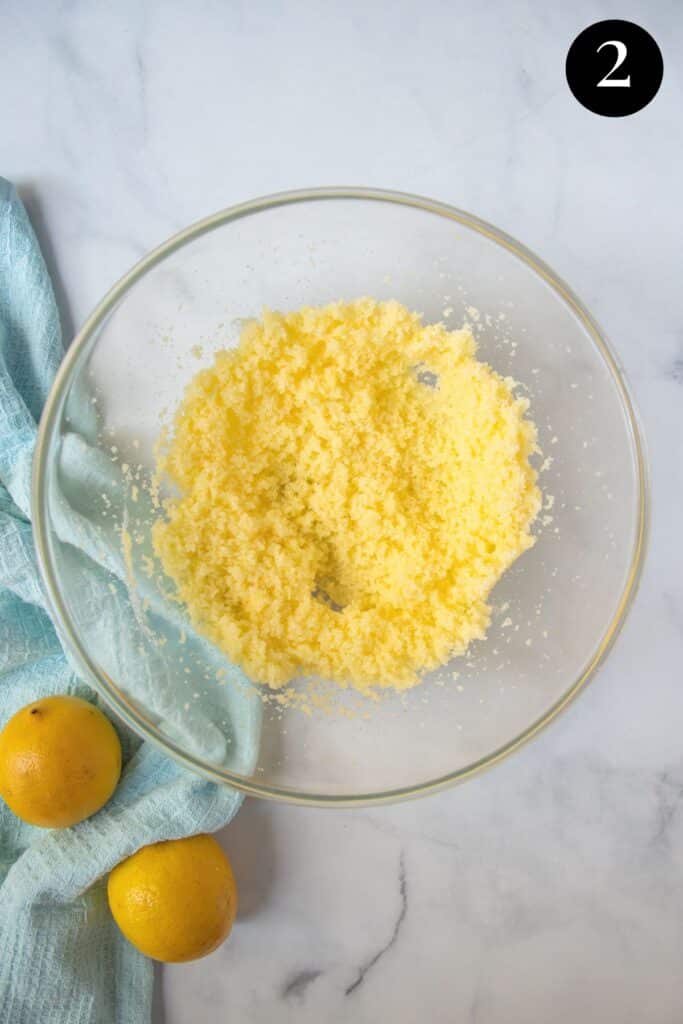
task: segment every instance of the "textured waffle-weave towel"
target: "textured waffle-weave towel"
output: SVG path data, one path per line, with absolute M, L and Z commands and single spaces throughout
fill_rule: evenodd
M 238 811 L 240 794 L 192 776 L 153 748 L 120 729 L 125 763 L 121 783 L 109 804 L 94 817 L 68 830 L 40 830 L 20 822 L 0 800 L 0 1021 L 9 1024 L 136 1024 L 149 1020 L 153 977 L 151 963 L 135 951 L 117 930 L 107 908 L 106 874 L 118 861 L 149 842 L 219 829 Z M 30 471 L 38 418 L 63 353 L 59 321 L 51 284 L 31 226 L 15 189 L 0 177 L 0 729 L 17 709 L 43 695 L 70 692 L 95 701 L 94 695 L 69 666 L 50 618 L 36 564 L 30 520 Z M 76 482 L 81 468 L 86 479 L 90 454 L 85 442 L 70 469 Z M 111 589 L 102 573 L 102 589 L 111 603 Z M 256 729 L 244 742 L 256 749 Z

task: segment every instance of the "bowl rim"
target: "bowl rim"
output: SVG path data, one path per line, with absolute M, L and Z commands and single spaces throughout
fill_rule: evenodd
M 576 698 L 603 663 L 623 625 L 640 583 L 648 536 L 650 500 L 645 446 L 639 419 L 624 372 L 597 322 L 566 282 L 526 246 L 488 222 L 451 205 L 409 193 L 364 187 L 332 186 L 279 192 L 227 207 L 186 227 L 152 250 L 112 286 L 81 327 L 66 352 L 49 393 L 39 424 L 33 460 L 31 513 L 37 560 L 45 587 L 49 608 L 61 639 L 85 678 L 130 729 L 194 772 L 214 782 L 229 785 L 249 795 L 303 805 L 343 807 L 391 803 L 433 793 L 462 782 L 495 765 L 527 743 L 556 718 Z M 179 747 L 140 712 L 84 649 L 59 587 L 48 520 L 46 486 L 50 446 L 77 362 L 92 336 L 125 294 L 151 269 L 186 244 L 230 222 L 269 209 L 296 203 L 343 199 L 366 200 L 411 207 L 446 218 L 480 234 L 511 252 L 549 285 L 579 319 L 611 372 L 630 431 L 638 480 L 637 521 L 629 568 L 617 607 L 604 634 L 578 677 L 563 695 L 522 732 L 487 755 L 455 771 L 418 784 L 378 792 L 356 793 L 311 793 L 267 785 L 208 762 Z

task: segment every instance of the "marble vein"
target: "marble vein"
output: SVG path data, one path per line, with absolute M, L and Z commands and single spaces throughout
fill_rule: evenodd
M 408 904 L 407 895 L 407 882 L 404 855 L 402 850 L 399 862 L 399 892 L 400 900 L 399 911 L 390 936 L 387 942 L 369 959 L 359 967 L 356 978 L 345 990 L 345 995 L 349 996 L 361 986 L 367 975 L 376 965 L 380 960 L 395 944 L 406 916 Z
M 679 356 L 673 360 L 671 368 L 670 375 L 676 383 L 683 384 L 683 356 Z
M 664 771 L 658 774 L 656 790 L 658 799 L 656 811 L 656 826 L 652 841 L 653 846 L 668 842 L 671 828 L 680 808 L 683 797 L 683 781 L 674 777 L 670 771 Z
M 309 969 L 311 968 L 298 971 L 292 975 L 284 985 L 281 994 L 284 999 L 293 997 L 302 999 L 310 985 L 318 979 L 324 972 L 320 969 Z
M 143 137 L 147 135 L 149 119 L 148 114 L 148 103 L 146 73 L 146 67 L 140 43 L 138 42 L 135 47 L 134 59 L 137 77 Z

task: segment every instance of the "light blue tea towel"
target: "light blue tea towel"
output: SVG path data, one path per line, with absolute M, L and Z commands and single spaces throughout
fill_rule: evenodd
M 149 842 L 216 830 L 232 818 L 241 804 L 240 794 L 187 773 L 156 750 L 120 728 L 125 764 L 122 780 L 113 798 L 99 814 L 71 829 L 51 832 L 20 823 L 0 800 L 0 1021 L 15 1024 L 137 1024 L 150 1019 L 153 965 L 134 950 L 117 930 L 107 908 L 106 874 L 118 861 Z M 59 321 L 50 281 L 26 213 L 13 187 L 0 178 L 0 729 L 15 711 L 38 696 L 70 692 L 95 701 L 95 696 L 70 668 L 49 617 L 35 559 L 30 522 L 30 470 L 38 417 L 62 355 Z M 78 471 L 90 472 L 88 446 L 83 442 L 69 468 L 72 489 L 77 485 Z M 102 601 L 111 602 L 112 587 L 102 573 Z M 256 730 L 245 741 L 255 747 Z M 99 571 L 93 562 L 91 576 L 95 580 Z

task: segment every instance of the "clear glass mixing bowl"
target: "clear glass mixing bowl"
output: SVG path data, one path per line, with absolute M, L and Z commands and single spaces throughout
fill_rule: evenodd
M 596 323 L 567 286 L 527 249 L 490 225 L 449 206 L 408 195 L 361 189 L 320 189 L 265 198 L 222 211 L 176 235 L 136 265 L 103 299 L 69 349 L 44 411 L 34 463 L 34 522 L 38 554 L 52 610 L 78 668 L 126 723 L 192 769 L 260 796 L 320 804 L 369 803 L 416 795 L 459 781 L 504 757 L 548 723 L 580 691 L 605 656 L 622 623 L 640 573 L 646 524 L 646 479 L 643 450 L 632 404 L 619 367 Z M 484 360 L 522 383 L 539 430 L 545 503 L 535 547 L 521 558 L 493 591 L 494 617 L 487 639 L 406 694 L 386 693 L 377 703 L 340 691 L 320 708 L 288 707 L 266 698 L 220 652 L 192 634 L 182 608 L 168 601 L 149 569 L 149 522 L 156 513 L 145 490 L 154 462 L 154 445 L 189 380 L 217 349 L 236 344 L 241 322 L 268 307 L 283 310 L 364 296 L 398 299 L 430 321 L 471 322 Z

